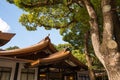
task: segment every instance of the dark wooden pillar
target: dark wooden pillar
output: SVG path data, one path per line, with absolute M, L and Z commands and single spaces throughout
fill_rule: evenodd
M 78 80 L 78 76 L 76 71 L 75 74 L 75 80 Z
M 47 78 L 46 76 L 47 79 L 45 80 L 49 80 L 49 76 L 50 72 L 49 67 L 47 67 Z
M 19 63 L 16 63 L 15 71 L 14 76 L 14 80 L 17 80 L 19 67 Z
M 38 67 L 38 69 L 37 80 L 40 80 L 40 67 Z

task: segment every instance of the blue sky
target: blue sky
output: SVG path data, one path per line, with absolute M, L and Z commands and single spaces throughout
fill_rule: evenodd
M 5 26 L 1 23 L 0 24 L 1 28 L 3 28 L 3 26 L 5 30 L 6 29 L 7 32 L 12 33 L 16 33 L 16 35 L 5 45 L 0 48 L 3 48 L 4 49 L 11 46 L 20 46 L 18 47 L 22 48 L 35 44 L 41 40 L 49 34 L 50 34 L 50 38 L 52 43 L 57 45 L 58 44 L 66 43 L 62 40 L 62 36 L 60 36 L 59 31 L 54 29 L 50 30 L 45 30 L 45 29 L 40 27 L 37 31 L 28 31 L 20 24 L 18 20 L 19 20 L 19 16 L 23 13 L 25 12 L 21 10 L 14 5 L 12 4 L 7 3 L 6 0 L 0 0 L 0 22 L 1 20 L 4 21 L 5 24 L 6 22 Z M 7 27 L 5 27 L 6 26 L 7 24 Z

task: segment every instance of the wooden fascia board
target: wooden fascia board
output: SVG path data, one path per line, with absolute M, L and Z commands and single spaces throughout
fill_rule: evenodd
M 0 56 L 11 56 L 14 55 L 12 56 L 18 55 L 22 55 L 27 54 L 31 52 L 35 52 L 40 50 L 48 46 L 49 42 L 50 42 L 48 37 L 44 39 L 38 43 L 28 47 L 19 49 L 10 50 L 0 51 Z
M 65 59 L 69 56 L 70 52 L 71 51 L 67 51 L 63 50 L 64 51 L 60 51 L 50 55 L 49 57 L 45 58 L 39 59 L 31 63 L 30 64 L 31 68 L 32 67 L 40 65 L 43 65 L 55 63 L 57 62 Z
M 87 66 L 86 65 L 82 63 L 71 54 L 70 51 L 62 50 L 64 51 L 60 51 L 50 55 L 49 57 L 45 58 L 39 59 L 29 64 L 31 65 L 28 65 L 31 67 L 35 67 L 41 65 L 46 65 L 53 64 L 58 62 L 59 63 L 61 61 L 69 60 L 75 64 L 76 65 L 83 68 L 83 69 L 87 69 Z M 74 66 L 73 65 L 73 67 L 74 67 Z
M 0 32 L 0 39 L 3 40 L 8 40 L 8 41 L 16 34 L 14 33 L 4 33 Z
M 16 33 L 4 33 L 0 32 L 0 46 L 2 46 L 9 42 L 11 39 L 15 34 Z
M 0 61 L 6 61 L 7 60 L 17 62 L 27 63 L 34 62 L 33 60 L 28 60 L 24 59 L 14 58 L 8 57 L 0 56 Z

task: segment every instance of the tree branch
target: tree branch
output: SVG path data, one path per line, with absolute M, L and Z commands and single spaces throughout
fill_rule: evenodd
M 103 58 L 103 57 L 101 53 L 99 47 L 100 49 L 100 45 L 99 32 L 99 27 L 98 29 L 99 26 L 98 25 L 97 16 L 93 7 L 92 2 L 91 4 L 90 0 L 83 0 L 85 6 L 91 19 L 89 22 L 91 27 L 91 38 L 93 47 L 96 55 L 103 64 L 104 62 L 102 58 Z
M 49 0 L 44 0 L 44 2 L 41 2 L 40 0 L 38 1 L 29 3 L 21 2 L 20 4 L 25 7 L 28 8 L 32 8 L 46 6 L 47 5 L 48 6 L 60 4 L 64 2 L 65 1 L 59 0 L 53 0 L 53 2 L 52 2 Z M 67 5 L 72 5 L 70 4 L 78 2 L 78 0 L 69 0 L 71 1 L 68 0 Z
M 73 20 L 71 21 L 67 24 L 63 26 L 54 26 L 54 28 L 58 29 L 65 28 L 69 27 L 69 25 L 77 21 Z M 44 24 L 41 24 L 41 26 L 43 26 L 47 28 L 51 28 L 52 27 Z
M 45 6 L 48 5 L 46 6 L 53 5 L 54 5 L 62 3 L 60 0 L 59 2 L 59 0 L 52 3 L 48 0 L 46 0 L 43 2 L 40 1 L 28 3 L 23 2 L 19 3 L 26 8 L 33 8 Z
M 85 39 L 84 43 L 85 49 L 85 55 L 87 63 L 87 64 L 89 71 L 90 80 L 95 80 L 95 76 L 94 72 L 92 68 L 92 61 L 90 57 L 89 48 L 88 50 L 89 37 L 90 35 L 88 30 L 85 34 Z

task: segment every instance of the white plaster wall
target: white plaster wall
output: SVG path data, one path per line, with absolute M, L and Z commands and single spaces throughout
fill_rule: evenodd
M 0 60 L 0 67 L 7 67 L 12 68 L 10 80 L 13 80 L 14 79 L 14 75 L 16 64 L 17 63 L 12 61 L 6 60 Z
M 17 80 L 20 80 L 21 72 L 21 71 L 24 67 L 23 63 L 20 63 L 19 66 L 18 75 Z M 33 80 L 37 80 L 38 68 L 32 68 L 35 69 L 35 79 Z
M 1 60 L 0 58 L 0 67 L 7 67 L 12 68 L 10 80 L 13 80 L 14 79 L 14 75 L 15 71 L 16 63 L 15 61 L 5 60 Z M 22 69 L 24 68 L 23 63 L 21 63 L 19 64 L 18 75 L 17 80 L 20 80 L 21 72 Z M 38 68 L 34 68 L 35 70 L 35 80 L 37 80 Z

